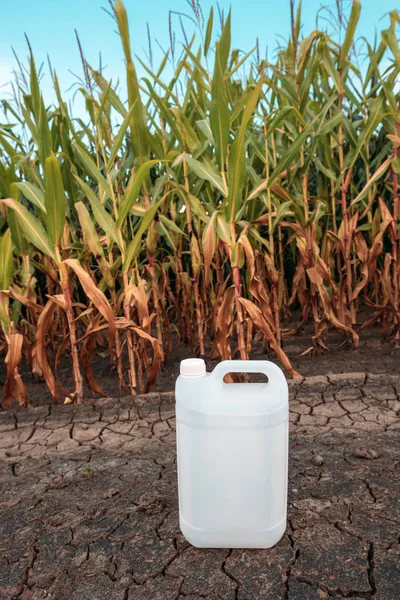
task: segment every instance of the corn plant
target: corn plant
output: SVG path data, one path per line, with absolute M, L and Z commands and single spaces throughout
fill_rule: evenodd
M 50 69 L 57 101 L 47 107 L 40 91 L 40 76 L 30 49 L 29 78 L 22 67 L 13 101 L 2 99 L 3 123 L 0 127 L 0 317 L 7 367 L 4 403 L 29 401 L 19 370 L 23 355 L 35 376 L 44 378 L 56 402 L 63 396 L 80 403 L 83 399 L 83 380 L 97 394 L 103 394 L 89 363 L 99 347 L 106 347 L 111 365 L 117 370 L 121 388 L 130 393 L 151 388 L 177 337 L 199 356 L 248 359 L 254 341 L 273 351 L 291 378 L 297 376 L 284 350 L 285 337 L 314 322 L 311 351 L 326 351 L 330 329 L 339 330 L 345 342 L 357 346 L 364 327 L 377 323 L 395 340 L 400 339 L 399 172 L 400 121 L 398 11 L 390 12 L 390 23 L 375 43 L 362 42 L 367 63 L 360 66 L 355 44 L 361 4 L 354 0 L 347 19 L 338 1 L 337 26 L 343 30 L 339 38 L 319 30 L 301 37 L 301 4 L 293 6 L 288 46 L 278 48 L 273 62 L 259 58 L 257 48 L 245 54 L 231 47 L 231 13 L 217 26 L 212 9 L 205 23 L 198 0 L 191 2 L 201 41 L 185 34 L 181 56 L 177 57 L 174 37 L 157 70 L 132 54 L 127 13 L 121 0 L 111 4 L 121 40 L 126 69 L 126 94 L 86 61 L 80 45 L 84 76 L 78 91 L 85 97 L 87 119 L 77 118 L 63 98 L 55 70 Z M 58 365 L 63 354 L 70 355 L 76 389 L 67 391 L 58 377 Z M 138 79 L 137 60 L 146 75 Z

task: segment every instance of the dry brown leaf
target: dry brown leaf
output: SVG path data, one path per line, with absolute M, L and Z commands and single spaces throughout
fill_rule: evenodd
M 46 335 L 48 334 L 49 326 L 53 320 L 54 314 L 58 304 L 53 297 L 49 297 L 47 303 L 38 320 L 35 335 L 35 342 L 34 347 L 38 363 L 41 369 L 48 388 L 54 399 L 55 403 L 59 403 L 59 394 L 53 373 L 47 357 L 46 346 Z
M 271 347 L 275 352 L 285 370 L 287 371 L 291 378 L 300 378 L 301 376 L 292 366 L 289 359 L 278 343 L 262 314 L 260 309 L 253 303 L 251 301 L 244 298 L 239 298 L 239 300 L 252 320 L 255 326 L 262 331 Z
M 109 347 L 110 357 L 113 353 L 113 342 L 116 329 L 114 312 L 104 293 L 98 288 L 89 274 L 80 264 L 77 259 L 67 259 L 63 262 L 74 270 L 86 294 L 108 323 L 109 329 Z
M 376 459 L 380 456 L 378 452 L 371 448 L 367 448 L 366 446 L 361 446 L 363 447 L 357 447 L 354 451 L 354 456 L 357 458 L 363 458 L 368 460 L 372 460 Z
M 235 298 L 235 286 L 233 285 L 224 292 L 221 304 L 216 316 L 216 325 L 215 340 L 214 342 L 223 360 L 227 360 L 231 359 L 231 350 L 229 341 L 232 334 L 233 321 Z
M 86 338 L 82 346 L 80 354 L 80 359 L 82 364 L 84 377 L 88 385 L 92 391 L 102 396 L 106 396 L 106 394 L 98 384 L 95 378 L 91 364 L 91 360 L 93 356 L 97 346 L 96 336 L 93 335 Z M 100 315 L 96 315 L 90 323 L 88 328 L 89 330 L 100 322 Z
M 126 291 L 125 303 L 132 307 L 135 307 L 137 311 L 140 325 L 143 331 L 150 334 L 151 326 L 151 321 L 149 313 L 148 301 L 148 297 L 146 293 L 146 283 L 144 279 L 140 279 L 137 286 L 131 284 Z
M 6 369 L 6 381 L 4 385 L 4 396 L 2 401 L 5 406 L 9 407 L 13 398 L 14 398 L 18 401 L 20 405 L 27 406 L 27 397 L 25 387 L 19 375 L 18 367 L 22 357 L 23 336 L 21 333 L 11 332 L 6 337 L 8 348 L 7 354 L 5 359 Z

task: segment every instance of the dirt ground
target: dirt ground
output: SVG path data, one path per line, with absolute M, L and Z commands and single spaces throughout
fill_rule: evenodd
M 400 479 L 398 454 L 400 427 L 400 375 L 365 375 L 359 374 L 317 376 L 290 383 L 290 445 L 287 530 L 279 543 L 270 550 L 222 549 L 198 549 L 191 546 L 179 532 L 174 397 L 172 393 L 90 401 L 80 406 L 41 406 L 28 411 L 3 411 L 0 416 L 0 598 L 6 600 L 202 600 L 342 600 L 353 597 L 371 600 L 398 600 L 400 585 Z
M 290 359 L 294 368 L 303 376 L 308 376 L 355 372 L 378 374 L 400 374 L 400 346 L 383 338 L 381 328 L 377 327 L 361 331 L 359 348 L 355 349 L 344 341 L 340 335 L 334 332 L 330 333 L 328 341 L 328 350 L 322 353 L 311 352 L 304 354 L 312 345 L 312 327 L 308 326 L 306 330 L 297 336 L 293 335 L 284 339 L 283 347 Z M 175 338 L 171 355 L 165 363 L 152 392 L 170 391 L 174 389 L 176 379 L 179 373 L 180 360 L 194 355 L 193 351 L 186 345 Z M 91 363 L 97 382 L 108 397 L 120 397 L 127 394 L 120 388 L 116 371 L 111 368 L 107 357 L 95 356 Z M 34 406 L 52 403 L 52 398 L 45 383 L 41 381 L 34 381 L 26 365 L 22 369 L 22 376 L 28 391 L 29 402 Z M 73 384 L 70 361 L 67 356 L 61 362 L 59 377 L 67 391 L 73 392 Z M 267 359 L 279 363 L 272 351 L 265 352 L 260 343 L 255 342 L 251 357 L 253 359 Z M 0 386 L 4 383 L 6 375 L 4 357 L 0 355 Z M 211 371 L 220 359 L 209 360 L 206 356 L 207 369 Z M 85 387 L 85 398 L 90 399 L 97 398 L 95 394 Z

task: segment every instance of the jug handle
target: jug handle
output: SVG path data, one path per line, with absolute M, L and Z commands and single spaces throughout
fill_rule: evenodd
M 277 365 L 270 361 L 262 360 L 227 360 L 219 363 L 213 370 L 212 375 L 217 378 L 223 380 L 224 376 L 230 372 L 241 373 L 261 373 L 267 376 L 268 380 L 271 381 L 279 382 L 287 388 L 287 382 L 282 370 Z

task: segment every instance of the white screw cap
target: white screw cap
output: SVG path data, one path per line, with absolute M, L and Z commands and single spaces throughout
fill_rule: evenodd
M 181 377 L 188 379 L 193 379 L 202 377 L 206 375 L 206 367 L 204 359 L 192 358 L 181 360 L 180 367 L 180 373 Z

